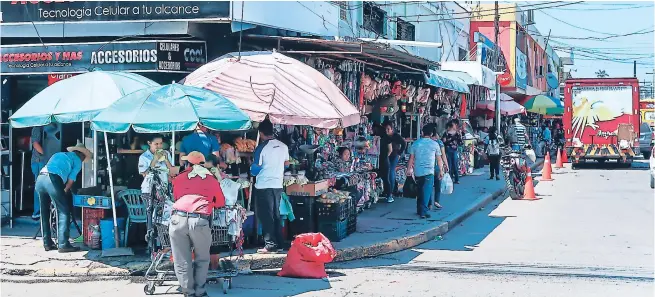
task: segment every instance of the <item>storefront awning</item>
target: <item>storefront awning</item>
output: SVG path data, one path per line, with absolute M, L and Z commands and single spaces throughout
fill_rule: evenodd
M 473 84 L 485 87 L 489 89 L 495 89 L 496 81 L 496 77 L 493 71 L 489 68 L 476 61 L 449 61 L 447 62 L 443 62 L 441 66 L 441 70 L 445 70 L 463 72 L 468 74 L 477 81 Z
M 345 41 L 343 40 L 332 40 L 308 38 L 255 35 L 244 35 L 243 38 L 253 46 L 262 47 L 266 49 L 277 48 L 278 52 L 288 55 L 317 55 L 334 58 L 340 60 L 344 59 L 362 63 L 375 70 L 387 72 L 398 72 L 424 74 L 429 67 L 436 67 L 438 63 L 393 48 L 387 45 L 356 40 Z
M 425 82 L 429 85 L 436 87 L 450 90 L 455 91 L 462 93 L 470 93 L 467 83 L 460 78 L 455 74 L 449 71 L 435 70 L 429 70 L 429 75 L 425 75 Z

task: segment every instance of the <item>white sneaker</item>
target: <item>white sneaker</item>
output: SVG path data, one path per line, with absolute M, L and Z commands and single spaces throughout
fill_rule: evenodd
M 393 197 L 389 196 L 387 199 L 387 203 L 393 203 L 395 201 Z

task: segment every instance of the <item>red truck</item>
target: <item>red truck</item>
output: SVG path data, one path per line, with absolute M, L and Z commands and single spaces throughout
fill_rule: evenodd
M 595 160 L 600 163 L 611 160 L 630 166 L 635 154 L 639 154 L 639 144 L 638 139 L 640 123 L 639 98 L 639 87 L 637 78 L 588 78 L 586 79 L 570 79 L 565 82 L 564 109 L 563 123 L 566 141 L 565 148 L 567 155 L 574 168 L 579 164 L 591 160 Z

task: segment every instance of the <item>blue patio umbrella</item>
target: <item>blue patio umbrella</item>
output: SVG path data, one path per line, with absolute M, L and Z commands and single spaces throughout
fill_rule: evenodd
M 33 97 L 9 118 L 13 128 L 22 128 L 47 125 L 52 122 L 61 123 L 73 123 L 89 121 L 103 109 L 107 107 L 120 98 L 135 91 L 148 87 L 159 86 L 159 84 L 138 74 L 123 72 L 99 71 L 92 71 L 60 81 L 46 88 Z
M 194 130 L 199 123 L 210 129 L 222 131 L 233 130 L 245 130 L 251 128 L 251 121 L 247 114 L 223 96 L 208 90 L 179 84 L 167 85 L 147 88 L 131 93 L 115 102 L 92 119 L 92 129 L 99 131 L 115 133 L 125 133 L 132 127 L 137 133 L 155 133 Z

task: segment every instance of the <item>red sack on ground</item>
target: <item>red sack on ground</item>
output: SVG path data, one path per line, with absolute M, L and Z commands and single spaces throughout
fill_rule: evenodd
M 327 277 L 324 264 L 332 261 L 336 256 L 336 251 L 329 240 L 321 233 L 304 233 L 296 236 L 287 255 L 285 262 L 278 276 L 286 277 L 307 278 L 314 278 L 318 279 Z

